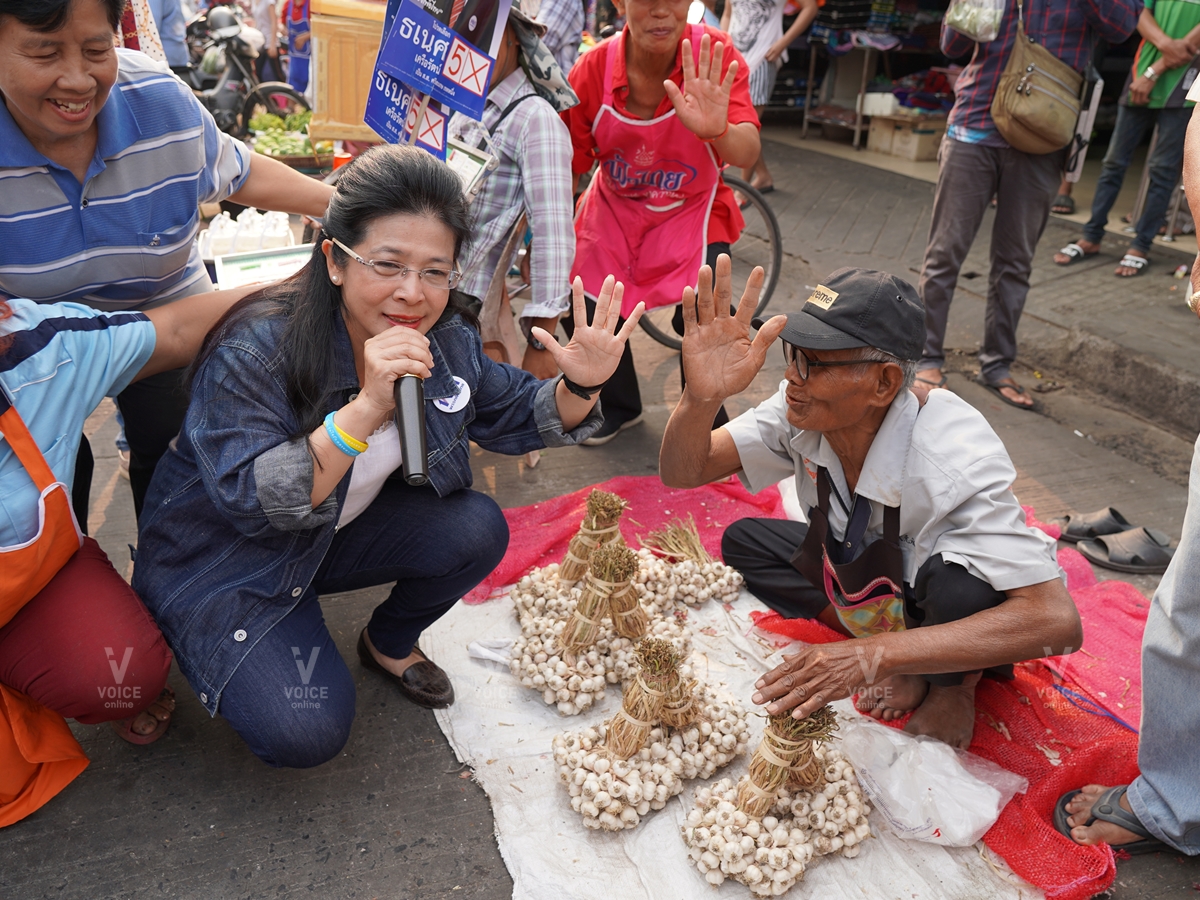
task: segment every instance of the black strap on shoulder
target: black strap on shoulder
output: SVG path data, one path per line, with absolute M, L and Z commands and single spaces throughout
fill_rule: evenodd
M 512 101 L 504 108 L 495 124 L 488 129 L 489 136 L 494 136 L 496 131 L 507 116 L 519 105 L 526 100 L 539 98 L 538 93 L 534 92 L 522 96 Z

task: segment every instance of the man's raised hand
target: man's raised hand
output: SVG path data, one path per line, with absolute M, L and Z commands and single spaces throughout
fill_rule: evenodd
M 686 127 L 702 140 L 711 141 L 721 137 L 728 129 L 728 110 L 732 88 L 738 68 L 738 61 L 731 62 L 723 80 L 721 76 L 724 44 L 719 41 L 713 46 L 709 35 L 705 34 L 700 43 L 698 61 L 693 58 L 694 49 L 689 39 L 683 39 L 682 50 L 683 91 L 671 79 L 664 80 L 664 88 L 673 105 L 679 119 Z
M 763 268 L 756 266 L 749 278 L 735 315 L 730 314 L 732 295 L 730 257 L 722 253 L 717 260 L 715 289 L 711 267 L 702 266 L 698 275 L 698 291 L 685 287 L 682 301 L 684 322 L 683 363 L 687 392 L 696 399 L 720 402 L 745 390 L 763 365 L 767 351 L 786 324 L 786 316 L 775 316 L 765 323 L 754 338 L 750 338 L 751 324 L 764 280 Z

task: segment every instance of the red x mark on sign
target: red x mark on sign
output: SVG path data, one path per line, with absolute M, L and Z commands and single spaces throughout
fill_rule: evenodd
M 456 38 L 450 48 L 442 74 L 455 83 L 478 96 L 484 95 L 491 62 L 489 57 L 476 51 L 460 39 Z
M 443 125 L 445 116 L 431 108 L 427 108 L 419 131 L 416 139 L 440 152 L 443 148 L 444 129 Z

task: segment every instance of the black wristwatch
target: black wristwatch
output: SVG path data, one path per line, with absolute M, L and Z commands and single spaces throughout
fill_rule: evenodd
M 546 348 L 544 344 L 531 334 L 529 335 L 528 342 L 529 346 L 536 351 L 545 351 Z
M 602 389 L 603 385 L 599 385 L 590 387 L 584 387 L 575 383 L 564 374 L 562 376 L 562 382 L 569 391 L 577 396 L 590 401 L 594 395 Z

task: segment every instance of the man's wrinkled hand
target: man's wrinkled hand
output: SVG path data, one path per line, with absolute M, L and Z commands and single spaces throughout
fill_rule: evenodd
M 876 642 L 870 640 L 856 639 L 826 644 L 804 645 L 797 653 L 784 656 L 784 662 L 758 680 L 752 700 L 756 705 L 766 705 L 766 711 L 773 715 L 791 710 L 795 719 L 805 718 L 828 703 L 851 696 L 861 691 L 880 676 L 879 660 L 875 656 L 883 652 Z
M 763 365 L 767 351 L 786 323 L 786 316 L 776 316 L 764 324 L 754 339 L 750 338 L 751 325 L 764 279 L 762 267 L 756 267 L 751 274 L 735 314 L 730 313 L 732 299 L 731 264 L 728 255 L 722 254 L 717 259 L 715 286 L 712 271 L 706 264 L 698 272 L 698 291 L 685 287 L 682 300 L 684 325 L 683 348 L 683 365 L 688 394 L 702 401 L 722 401 L 745 390 Z

